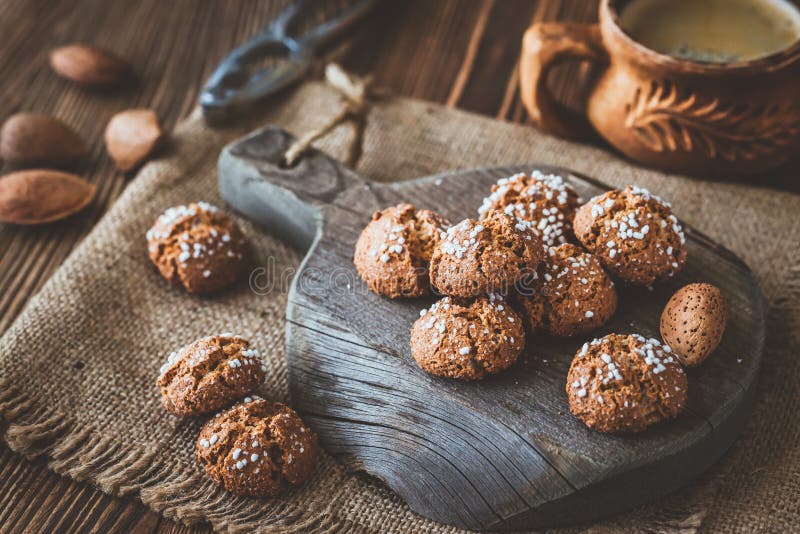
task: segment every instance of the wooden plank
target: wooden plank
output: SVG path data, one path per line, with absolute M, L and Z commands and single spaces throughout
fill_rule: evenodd
M 100 188 L 98 198 L 85 214 L 42 228 L 18 228 L 0 225 L 0 333 L 8 327 L 27 302 L 123 190 L 128 178 L 114 171 L 103 153 L 101 133 L 109 116 L 119 109 L 136 106 L 154 107 L 169 129 L 192 108 L 203 81 L 224 55 L 237 44 L 260 30 L 287 1 L 265 2 L 214 0 L 195 1 L 121 0 L 106 2 L 99 0 L 5 0 L 0 3 L 0 70 L 5 73 L 0 104 L 0 119 L 21 109 L 52 113 L 75 126 L 90 143 L 91 155 L 79 171 Z M 410 3 L 386 2 L 377 18 L 384 21 L 359 30 L 352 40 L 353 46 L 343 59 L 345 67 L 375 74 L 381 84 L 405 95 L 443 103 L 449 94 L 474 28 L 478 3 L 472 0 L 415 1 Z M 28 523 L 39 526 L 45 518 L 64 515 L 70 494 L 77 493 L 81 501 L 102 502 L 104 509 L 96 530 L 107 532 L 153 531 L 186 531 L 169 520 L 160 520 L 134 499 L 111 499 L 84 484 L 66 480 L 48 471 L 41 463 L 29 463 L 0 444 L 0 478 L 13 485 L 13 492 L 2 491 L 0 501 L 0 531 L 8 531 L 8 519 L 29 510 Z M 496 2 L 458 107 L 494 114 L 500 109 L 494 90 L 485 94 L 486 86 L 511 88 L 509 117 L 524 120 L 513 78 L 519 47 L 519 20 L 499 7 L 509 1 Z M 85 92 L 56 78 L 46 66 L 47 51 L 56 45 L 77 40 L 96 42 L 131 58 L 139 72 L 140 83 L 131 90 L 106 94 Z M 579 19 L 587 9 L 583 0 L 552 0 L 532 2 L 513 0 L 520 13 L 533 11 L 549 18 Z M 52 492 L 53 498 L 45 502 L 32 500 L 35 494 Z M 565 85 L 567 100 L 576 87 Z

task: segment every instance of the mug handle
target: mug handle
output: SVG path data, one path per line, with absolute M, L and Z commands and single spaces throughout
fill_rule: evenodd
M 552 68 L 566 61 L 573 60 L 588 60 L 605 65 L 608 61 L 608 55 L 603 45 L 598 24 L 589 24 L 549 22 L 532 24 L 526 32 L 523 39 L 523 49 L 520 61 L 520 87 L 522 101 L 535 124 L 544 131 L 560 136 L 575 139 L 584 139 L 591 136 L 593 131 L 586 117 L 573 111 L 556 100 L 547 86 L 548 75 Z

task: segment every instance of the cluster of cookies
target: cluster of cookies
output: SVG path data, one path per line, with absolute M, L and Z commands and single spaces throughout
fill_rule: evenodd
M 445 297 L 421 312 L 410 333 L 411 354 L 423 370 L 438 376 L 475 381 L 513 366 L 525 345 L 535 334 L 574 336 L 588 333 L 607 323 L 616 311 L 618 300 L 614 279 L 630 285 L 649 286 L 677 275 L 686 263 L 685 236 L 669 203 L 636 186 L 610 191 L 581 205 L 577 193 L 559 176 L 536 172 L 499 179 L 478 210 L 479 220 L 466 219 L 452 226 L 440 215 L 405 203 L 376 213 L 356 243 L 354 262 L 361 277 L 372 290 L 389 298 L 416 297 L 434 293 Z M 715 299 L 694 297 L 695 310 L 717 304 L 723 309 L 722 320 L 710 321 L 708 309 L 694 322 L 679 310 L 680 302 L 666 308 L 661 337 L 681 348 L 681 354 L 673 353 L 668 345 L 637 335 L 611 335 L 586 343 L 573 359 L 566 386 L 571 412 L 597 430 L 611 432 L 639 431 L 660 420 L 678 415 L 686 403 L 687 381 L 682 364 L 701 361 L 716 347 L 724 327 L 724 302 L 715 287 Z
M 195 456 L 206 472 L 217 484 L 238 495 L 257 497 L 275 496 L 290 487 L 301 483 L 310 476 L 318 456 L 318 437 L 290 407 L 278 402 L 270 402 L 252 394 L 264 381 L 267 370 L 258 351 L 243 337 L 227 333 L 200 339 L 170 354 L 157 379 L 164 409 L 179 417 L 199 416 L 216 412 L 203 426 L 195 446 Z M 149 257 L 167 281 L 192 293 L 208 293 L 221 290 L 235 283 L 247 271 L 246 239 L 233 219 L 215 207 L 203 202 L 168 209 L 147 233 Z

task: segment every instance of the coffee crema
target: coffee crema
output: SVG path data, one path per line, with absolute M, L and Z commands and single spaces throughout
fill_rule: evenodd
M 787 0 L 634 0 L 625 5 L 619 16 L 620 25 L 632 38 L 652 50 L 678 58 L 692 61 L 720 63 L 752 60 L 786 49 L 800 39 L 800 10 Z

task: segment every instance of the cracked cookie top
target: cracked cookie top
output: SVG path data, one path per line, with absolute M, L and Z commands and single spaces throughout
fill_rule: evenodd
M 290 487 L 302 483 L 310 476 L 319 455 L 317 436 L 290 407 L 277 402 L 269 402 L 258 397 L 248 397 L 242 402 L 223 412 L 219 413 L 204 425 L 198 437 L 195 447 L 195 456 L 207 473 L 217 484 L 238 495 L 254 497 L 265 497 L 278 495 Z
M 503 371 L 515 363 L 525 344 L 525 333 L 520 318 L 500 296 L 492 295 L 465 302 L 445 297 L 420 313 L 420 318 L 414 323 L 411 333 L 411 354 L 423 370 L 435 375 L 466 380 L 477 380 Z
M 448 230 L 434 249 L 430 264 L 430 278 L 432 286 L 441 294 L 455 297 L 468 298 L 493 293 L 506 294 L 508 288 L 526 276 L 534 272 L 544 257 L 544 248 L 538 235 L 526 224 L 503 212 L 492 212 L 479 222 L 471 219 L 465 219 Z
M 266 369 L 257 350 L 251 349 L 248 340 L 232 334 L 221 334 L 200 339 L 170 354 L 167 363 L 163 365 L 157 383 L 162 395 L 162 405 L 169 412 L 179 416 L 197 415 L 217 410 L 232 403 L 248 394 L 264 381 Z
M 646 190 L 635 186 L 630 186 L 624 190 L 613 190 L 593 198 L 578 209 L 574 222 L 574 231 L 577 238 L 587 249 L 598 257 L 609 272 L 625 282 L 646 286 L 672 277 L 680 272 L 686 261 L 685 237 L 680 223 L 672 212 L 669 204 Z
M 555 246 L 567 242 L 572 236 L 572 223 L 580 200 L 576 191 L 565 182 L 561 176 L 543 173 L 535 169 L 529 174 L 520 173 L 500 180 L 492 187 L 490 195 L 484 199 L 478 211 L 481 218 L 494 211 L 502 211 L 530 224 L 531 228 L 536 231 L 546 246 Z
M 233 219 L 214 206 L 203 201 L 183 206 L 175 206 L 165 211 L 146 234 L 149 257 L 161 274 L 171 285 L 181 286 L 190 293 L 212 293 L 229 287 L 243 275 L 247 267 L 246 241 L 242 232 Z
M 665 345 L 654 339 L 647 339 L 639 335 L 611 334 L 585 344 L 574 357 L 568 374 L 566 388 L 571 412 L 591 428 L 604 432 L 638 432 L 662 420 L 676 417 L 685 407 L 687 395 L 687 377 L 675 354 Z
M 449 225 L 445 218 L 429 210 L 417 209 L 411 204 L 403 203 L 374 213 L 372 219 L 362 232 L 356 244 L 354 258 L 354 263 L 359 274 L 371 290 L 390 298 L 407 297 L 419 297 L 430 293 L 428 266 L 434 248 Z
M 614 284 L 597 258 L 571 243 L 548 248 L 548 256 L 530 284 L 521 285 L 513 301 L 525 321 L 529 334 L 540 329 L 557 336 L 572 336 L 590 331 L 608 322 L 616 310 L 618 300 Z

